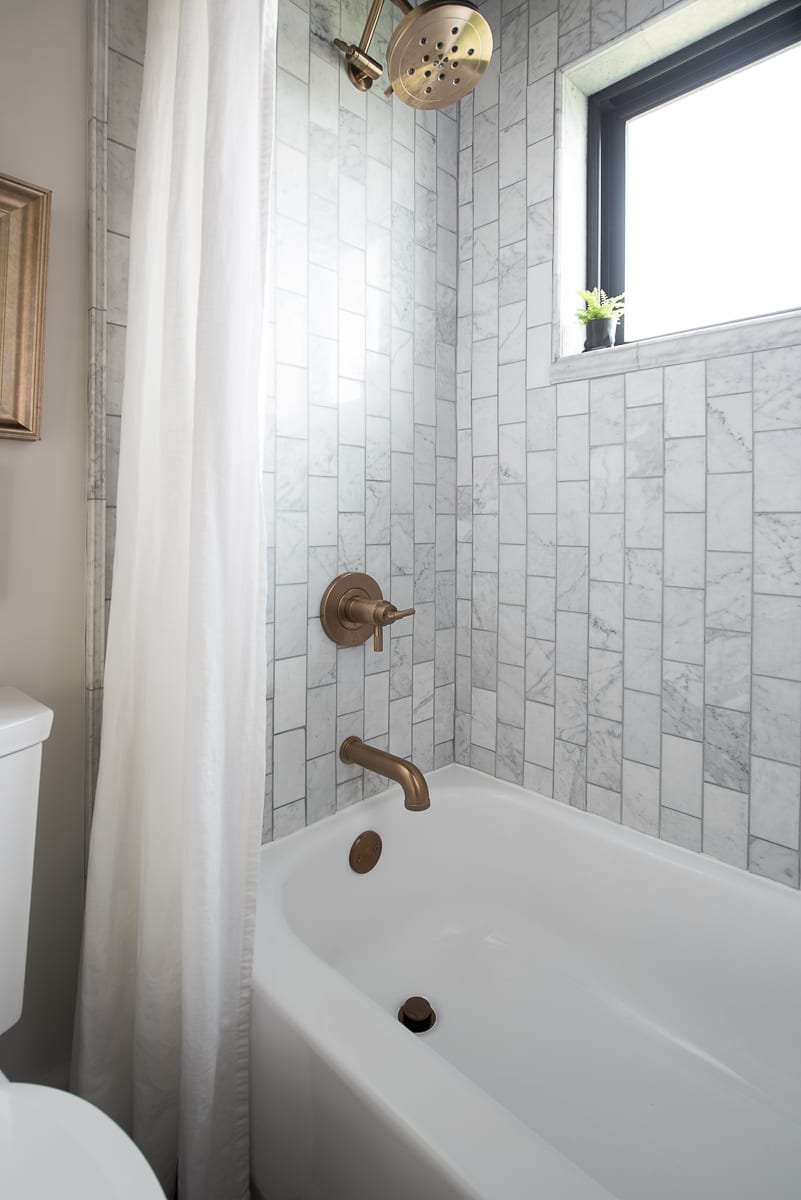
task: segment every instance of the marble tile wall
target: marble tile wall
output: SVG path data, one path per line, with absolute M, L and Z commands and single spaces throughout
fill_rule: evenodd
M 427 769 L 453 760 L 455 629 L 456 460 L 455 421 L 457 110 L 420 113 L 385 97 L 380 83 L 366 96 L 348 82 L 333 37 L 359 42 L 367 6 L 280 0 L 275 177 L 274 403 L 266 450 L 270 589 L 267 638 L 271 648 L 265 837 L 279 836 L 385 787 L 385 780 L 340 763 L 337 751 L 343 738 L 354 733 Z M 385 649 L 338 647 L 323 634 L 318 616 L 322 592 L 337 573 L 367 570 L 399 608 L 416 607 L 416 615 L 385 632 Z M 386 5 L 373 45 L 380 62 L 398 13 Z
M 801 793 L 801 322 L 791 320 L 705 342 L 702 334 L 689 339 L 662 364 L 633 370 L 629 352 L 618 374 L 611 359 L 551 383 L 555 97 L 559 69 L 663 9 L 660 0 L 534 0 L 505 4 L 493 22 L 501 37 L 490 74 L 460 108 L 457 374 L 456 760 L 579 807 L 797 887 L 799 882 L 799 797 Z
M 496 32 L 496 55 L 479 89 L 456 110 L 422 114 L 350 87 L 330 43 L 334 35 L 357 41 L 365 14 L 351 6 L 280 0 L 277 111 L 273 400 L 266 442 L 270 669 L 265 838 L 284 834 L 382 787 L 380 779 L 342 766 L 335 751 L 351 732 L 429 767 L 456 760 L 797 887 L 801 738 L 801 331 L 687 340 L 687 360 L 597 373 L 550 383 L 556 70 L 663 10 L 659 0 L 536 0 L 482 5 Z M 143 31 L 144 0 L 109 0 L 107 233 L 108 241 L 108 410 L 103 487 L 110 565 L 124 337 L 128 218 Z M 416 617 L 388 632 L 385 652 L 338 648 L 321 633 L 318 597 L 335 573 L 366 568 L 400 607 L 417 607 Z M 395 18 L 387 9 L 374 44 L 380 59 Z
M 128 252 L 136 135 L 141 88 L 148 0 L 92 0 L 89 10 L 89 111 L 88 134 L 90 249 L 90 337 L 87 400 L 89 456 L 87 482 L 86 693 L 85 829 L 88 840 L 99 754 L 106 620 L 110 593 L 115 532 L 117 476 L 127 304 Z

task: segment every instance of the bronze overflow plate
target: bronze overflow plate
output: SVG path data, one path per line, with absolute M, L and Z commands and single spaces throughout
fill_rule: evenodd
M 349 865 L 354 872 L 361 874 L 367 873 L 375 867 L 382 853 L 382 839 L 376 831 L 365 831 L 356 838 L 351 847 L 349 857 Z

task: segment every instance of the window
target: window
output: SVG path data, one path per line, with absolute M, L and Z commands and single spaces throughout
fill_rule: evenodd
M 801 234 L 798 217 L 801 188 L 801 132 L 798 119 L 797 88 L 801 73 L 801 0 L 782 0 L 589 98 L 587 287 L 599 284 L 608 294 L 626 293 L 626 311 L 616 341 L 629 341 L 801 307 Z

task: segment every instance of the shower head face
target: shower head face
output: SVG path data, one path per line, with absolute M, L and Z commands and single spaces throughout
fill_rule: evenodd
M 403 102 L 417 109 L 436 109 L 455 103 L 473 90 L 489 64 L 493 46 L 492 32 L 487 21 L 474 5 L 463 0 L 457 3 L 452 0 L 426 0 L 407 14 L 395 29 L 387 49 L 387 69 L 393 92 Z

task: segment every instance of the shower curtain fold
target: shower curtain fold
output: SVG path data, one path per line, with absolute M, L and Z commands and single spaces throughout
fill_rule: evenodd
M 266 553 L 262 495 L 267 235 L 275 67 L 276 0 L 150 0 L 132 218 L 128 324 L 117 508 L 116 546 L 105 672 L 102 743 L 91 840 L 72 1085 L 129 1131 L 150 1160 L 169 1196 L 179 1184 L 181 1200 L 237 1200 L 248 1196 L 248 1064 L 249 986 L 264 786 L 266 703 Z

